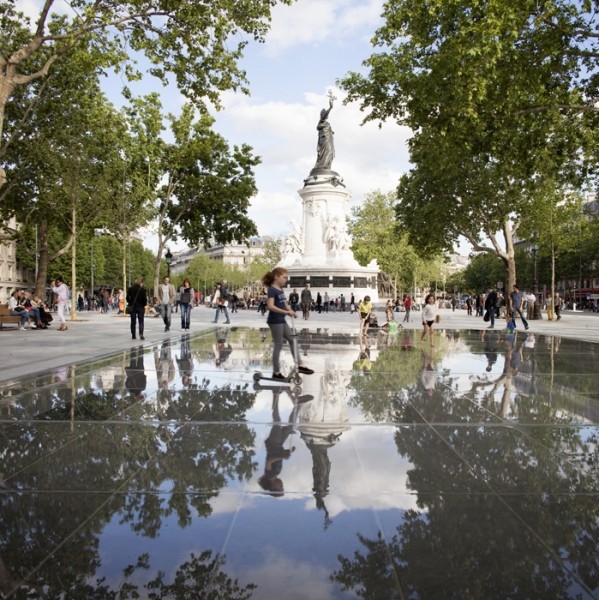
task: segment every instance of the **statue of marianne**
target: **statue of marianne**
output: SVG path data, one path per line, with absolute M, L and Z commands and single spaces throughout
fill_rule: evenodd
M 320 119 L 317 126 L 318 135 L 317 154 L 317 160 L 314 169 L 324 169 L 329 170 L 335 155 L 333 137 L 334 133 L 328 120 L 328 116 L 333 106 L 333 97 L 329 98 L 329 110 L 322 109 L 320 115 Z

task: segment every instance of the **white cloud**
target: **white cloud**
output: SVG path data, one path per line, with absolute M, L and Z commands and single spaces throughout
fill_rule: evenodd
M 327 104 L 326 89 L 322 93 L 306 92 L 302 103 L 296 102 L 269 101 L 261 102 L 244 96 L 229 94 L 224 99 L 226 110 L 217 116 L 217 127 L 232 141 L 249 143 L 262 159 L 262 163 L 256 170 L 259 193 L 253 200 L 249 214 L 255 220 L 261 235 L 277 235 L 289 231 L 289 220 L 301 218 L 301 199 L 297 193 L 315 163 L 317 136 L 316 126 L 321 108 Z M 400 175 L 410 169 L 407 145 L 411 130 L 393 123 L 385 123 L 381 129 L 376 122 L 361 125 L 364 115 L 357 104 L 342 105 L 343 94 L 338 90 L 334 90 L 338 98 L 329 118 L 335 134 L 336 155 L 332 168 L 340 174 L 352 195 L 352 205 L 358 204 L 365 194 L 374 190 L 391 191 L 397 186 Z
M 305 45 L 321 46 L 325 43 L 338 43 L 349 42 L 357 35 L 363 38 L 367 31 L 373 32 L 380 20 L 383 3 L 379 0 L 370 0 L 366 3 L 354 0 L 303 0 L 290 6 L 277 5 L 273 11 L 272 27 L 266 38 L 267 44 L 266 49 L 267 55 L 274 56 L 291 47 Z
M 34 28 L 35 26 L 40 14 L 41 9 L 44 3 L 42 0 L 17 0 L 15 4 L 16 9 L 22 12 L 31 19 L 31 23 Z M 53 5 L 51 9 L 51 14 L 57 14 L 61 15 L 65 14 L 72 15 L 74 14 L 68 2 L 61 0 Z

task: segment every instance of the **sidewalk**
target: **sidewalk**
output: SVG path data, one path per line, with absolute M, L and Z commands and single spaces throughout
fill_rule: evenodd
M 114 313 L 83 312 L 77 312 L 78 322 L 68 321 L 69 331 L 59 332 L 55 321 L 49 330 L 36 330 L 18 331 L 16 327 L 6 326 L 0 333 L 0 382 L 16 378 L 50 368 L 87 360 L 127 349 L 140 344 L 140 340 L 131 340 L 129 317 L 118 316 Z M 599 314 L 564 311 L 562 321 L 530 321 L 530 332 L 599 343 Z M 296 328 L 320 329 L 342 333 L 358 333 L 358 315 L 347 312 L 330 312 L 320 314 L 312 312 L 309 321 L 304 321 L 300 314 L 296 322 Z M 441 329 L 458 330 L 480 330 L 489 326 L 479 317 L 469 317 L 464 310 L 439 309 L 441 321 L 436 327 Z M 181 334 L 179 313 L 173 313 L 171 332 L 164 332 L 164 324 L 161 318 L 150 318 L 145 321 L 145 345 L 168 339 L 177 339 Z M 264 317 L 255 310 L 243 310 L 231 315 L 231 327 L 245 327 L 254 328 L 267 327 Z M 213 329 L 214 310 L 198 306 L 191 311 L 191 334 Z M 395 313 L 397 321 L 408 329 L 419 329 L 421 325 L 420 312 L 412 311 L 410 323 L 403 323 L 404 313 Z M 376 312 L 380 325 L 385 322 L 383 309 Z M 496 329 L 501 330 L 504 320 L 496 320 Z M 518 330 L 523 328 L 518 319 Z

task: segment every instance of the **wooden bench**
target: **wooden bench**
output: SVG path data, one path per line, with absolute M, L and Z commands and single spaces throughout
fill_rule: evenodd
M 4 324 L 9 324 L 13 323 L 18 325 L 21 320 L 21 317 L 16 315 L 12 316 L 10 313 L 11 311 L 9 307 L 3 304 L 0 308 L 0 330 L 2 330 Z

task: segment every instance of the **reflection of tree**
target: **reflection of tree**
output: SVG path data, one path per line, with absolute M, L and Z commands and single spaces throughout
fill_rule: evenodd
M 11 468 L 4 480 L 5 493 L 0 496 L 0 556 L 9 575 L 3 581 L 18 581 L 39 566 L 28 578 L 29 585 L 50 590 L 39 596 L 50 597 L 78 587 L 95 572 L 99 562 L 97 533 L 120 512 L 121 524 L 129 524 L 132 530 L 149 537 L 157 537 L 165 517 L 176 513 L 181 527 L 191 525 L 193 511 L 205 517 L 211 513 L 210 501 L 233 479 L 248 480 L 257 467 L 254 457 L 255 434 L 245 423 L 245 414 L 256 395 L 245 390 L 228 386 L 213 390 L 206 379 L 201 385 L 194 384 L 180 392 L 173 392 L 171 405 L 157 424 L 155 408 L 150 401 L 133 403 L 130 396 L 122 397 L 115 390 L 105 393 L 85 391 L 76 400 L 79 414 L 91 420 L 119 417 L 123 423 L 113 422 L 89 429 L 85 423 L 78 427 L 17 422 L 12 425 L 4 450 L 11 459 Z M 66 418 L 71 414 L 67 390 L 59 390 L 61 400 L 50 413 L 53 419 Z M 108 489 L 142 490 L 147 493 L 116 494 L 107 501 L 104 495 L 96 493 L 100 482 L 108 482 Z M 36 493 L 22 493 L 18 490 L 70 490 L 75 480 L 79 491 L 74 494 L 45 494 L 41 503 Z M 56 569 L 57 559 L 45 560 L 60 543 L 66 568 Z M 67 594 L 66 597 L 94 598 L 100 596 Z
M 435 423 L 434 427 L 401 426 L 396 432 L 395 441 L 400 455 L 407 458 L 412 466 L 408 474 L 408 487 L 416 492 L 419 510 L 408 510 L 390 540 L 359 538 L 362 547 L 352 558 L 340 557 L 340 569 L 333 576 L 334 580 L 364 598 L 396 597 L 400 581 L 403 597 L 414 598 L 568 598 L 582 588 L 591 597 L 599 584 L 599 508 L 596 502 L 596 479 L 594 474 L 568 458 L 573 454 L 588 454 L 589 446 L 577 427 L 534 427 L 529 429 L 494 426 L 455 426 L 454 423 L 480 423 L 479 407 L 475 402 L 455 396 L 450 385 L 438 385 L 431 397 L 417 381 L 396 392 L 390 402 L 398 421 L 408 422 L 416 417 Z M 358 394 L 353 401 L 358 405 L 362 397 Z
M 213 556 L 213 551 L 205 550 L 198 555 L 191 553 L 189 559 L 178 566 L 171 583 L 165 580 L 165 573 L 160 570 L 155 578 L 143 584 L 134 583 L 131 579 L 135 576 L 139 581 L 139 572 L 151 569 L 151 555 L 145 554 L 139 556 L 135 565 L 130 565 L 123 569 L 123 578 L 118 587 L 113 588 L 102 579 L 96 580 L 92 585 L 83 578 L 71 580 L 67 578 L 62 579 L 63 587 L 57 587 L 55 592 L 47 585 L 37 587 L 22 581 L 6 581 L 12 585 L 5 588 L 1 587 L 4 582 L 1 561 L 0 565 L 0 591 L 8 594 L 12 592 L 19 598 L 33 598 L 31 592 L 36 591 L 35 597 L 46 598 L 69 598 L 91 600 L 132 600 L 136 598 L 146 598 L 153 600 L 201 598 L 216 600 L 251 600 L 252 592 L 257 586 L 252 583 L 242 586 L 237 579 L 230 578 L 223 569 L 227 558 L 223 555 Z M 65 556 L 65 562 L 70 562 L 71 557 Z M 29 593 L 24 595 L 26 589 Z

